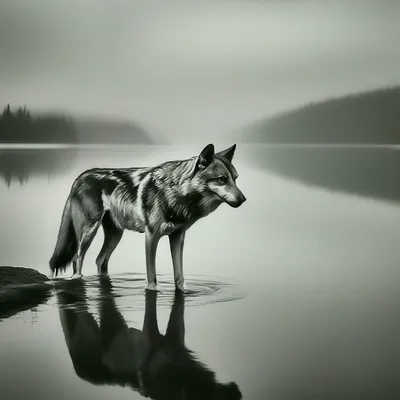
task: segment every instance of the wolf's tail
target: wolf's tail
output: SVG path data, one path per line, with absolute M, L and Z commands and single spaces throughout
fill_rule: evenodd
M 62 216 L 56 244 L 53 254 L 49 262 L 50 268 L 57 277 L 58 270 L 65 271 L 68 265 L 70 264 L 77 252 L 78 246 L 77 239 L 73 224 L 70 199 L 68 199 L 65 205 Z

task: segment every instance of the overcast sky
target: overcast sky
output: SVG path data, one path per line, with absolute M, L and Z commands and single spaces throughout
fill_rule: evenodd
M 248 122 L 309 101 L 400 83 L 400 23 L 400 0 L 355 1 L 267 0 L 161 1 L 143 0 L 0 0 L 0 103 L 25 104 L 32 109 L 56 109 L 82 114 L 122 117 L 135 120 L 151 131 L 176 140 L 198 138 L 203 134 L 209 138 L 236 128 Z

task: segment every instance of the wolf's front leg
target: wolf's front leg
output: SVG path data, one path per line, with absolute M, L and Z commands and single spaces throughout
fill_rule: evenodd
M 183 268 L 183 251 L 185 235 L 185 230 L 178 230 L 169 235 L 170 247 L 171 253 L 174 272 L 174 278 L 176 290 L 178 290 L 182 292 L 186 292 L 184 283 Z
M 146 290 L 157 290 L 156 265 L 156 254 L 158 245 L 160 238 L 159 232 L 152 232 L 146 227 L 145 234 L 145 240 L 146 262 L 147 280 L 148 284 Z

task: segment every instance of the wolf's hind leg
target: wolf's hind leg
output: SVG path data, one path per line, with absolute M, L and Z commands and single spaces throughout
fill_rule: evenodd
M 77 256 L 73 263 L 74 274 L 71 278 L 78 278 L 82 276 L 82 269 L 84 257 L 96 234 L 101 221 L 101 217 L 103 213 L 102 206 L 93 201 L 86 205 L 85 210 L 79 201 L 73 202 L 73 222 L 78 242 Z M 87 203 L 89 199 L 85 199 Z
M 123 234 L 123 230 L 119 229 L 115 224 L 112 219 L 109 210 L 104 215 L 102 221 L 102 225 L 104 233 L 104 240 L 103 245 L 99 254 L 96 260 L 97 269 L 99 274 L 103 273 L 107 273 L 108 269 L 108 263 L 111 256 L 113 252 L 119 243 L 121 239 Z
M 83 233 L 83 234 L 79 243 L 78 252 L 77 257 L 74 264 L 74 274 L 72 278 L 78 278 L 82 276 L 82 269 L 84 258 L 88 249 L 92 242 L 97 232 L 98 228 L 101 222 L 99 221 L 95 223 L 88 226 Z

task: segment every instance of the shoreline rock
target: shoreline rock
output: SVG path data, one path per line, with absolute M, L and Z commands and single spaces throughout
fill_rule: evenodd
M 51 297 L 51 290 L 53 286 L 50 284 L 50 279 L 45 275 L 31 268 L 7 266 L 0 266 L 0 319 L 6 318 L 44 303 Z

